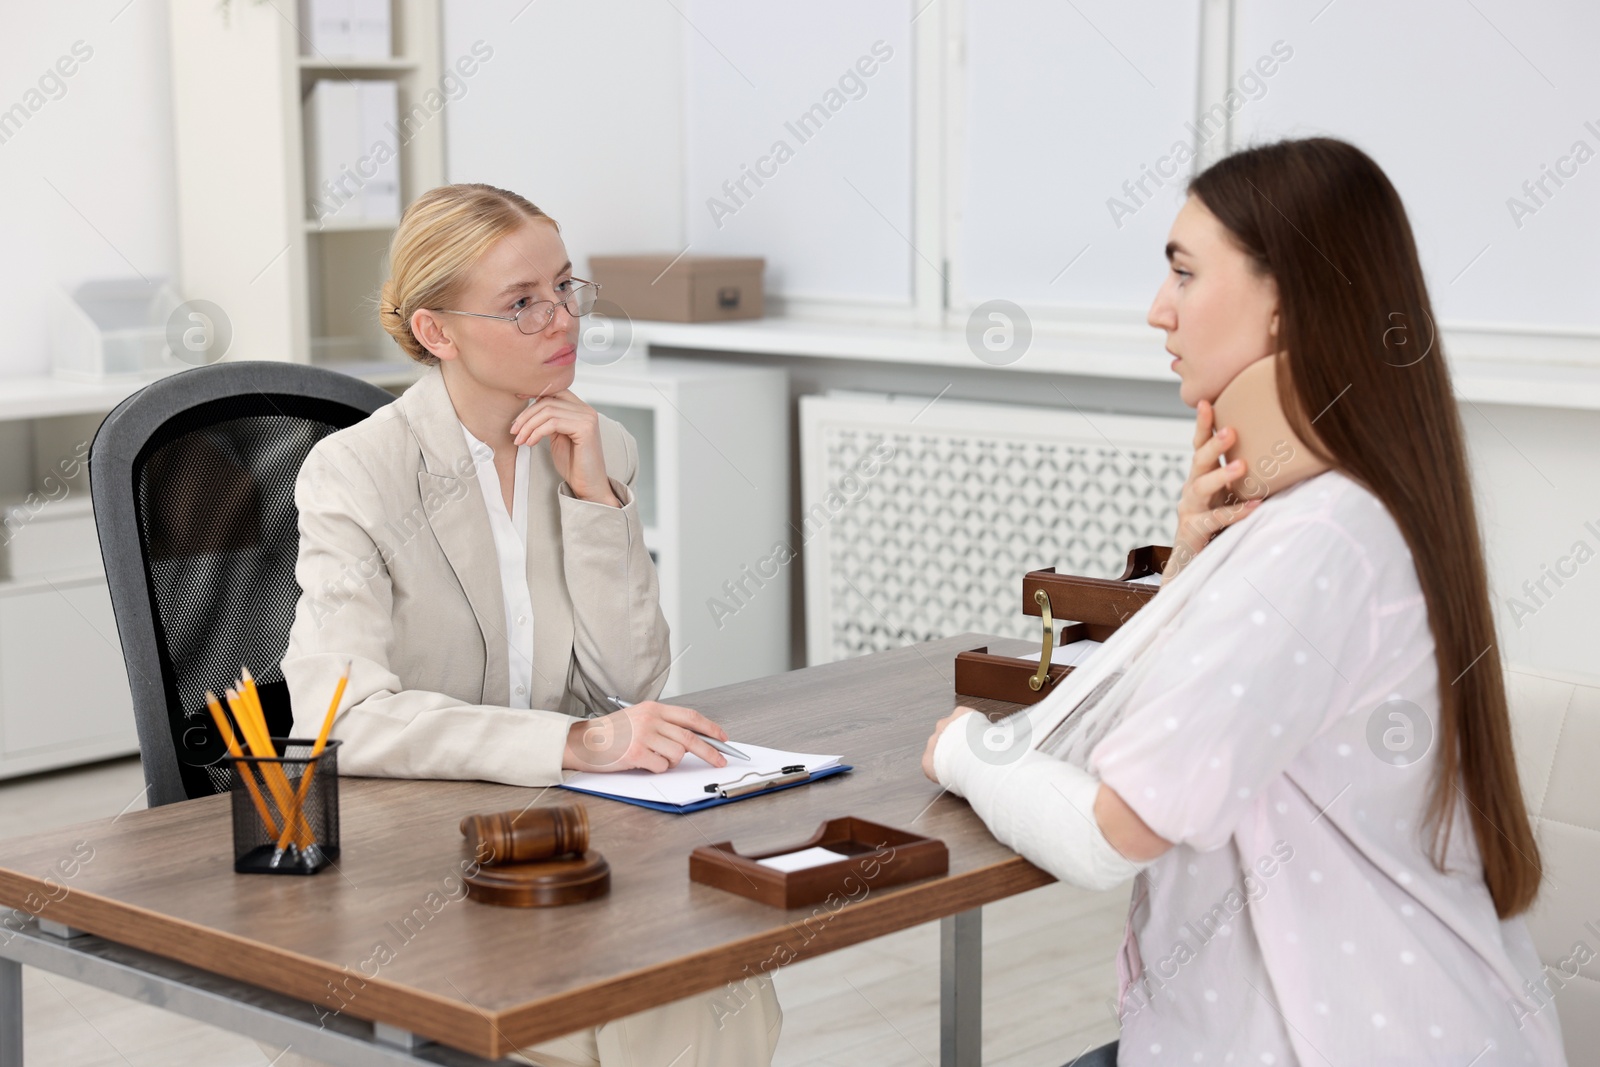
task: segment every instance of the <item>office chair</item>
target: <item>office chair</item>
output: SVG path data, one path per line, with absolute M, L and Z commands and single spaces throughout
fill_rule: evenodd
M 197 367 L 151 383 L 118 405 L 98 428 L 89 453 L 90 492 L 109 589 L 129 679 L 149 806 L 225 792 L 231 779 L 203 696 L 209 689 L 220 695 L 246 664 L 256 677 L 271 736 L 285 737 L 294 720 L 280 667 L 300 591 L 294 572 L 300 538 L 293 488 L 305 456 L 322 437 L 360 421 L 395 397 L 383 389 L 336 371 L 283 362 L 243 361 Z

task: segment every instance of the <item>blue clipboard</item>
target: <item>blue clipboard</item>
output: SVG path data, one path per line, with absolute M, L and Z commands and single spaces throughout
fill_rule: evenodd
M 571 791 L 643 807 L 667 813 L 686 814 L 717 806 L 800 786 L 853 769 L 850 765 L 840 764 L 811 774 L 805 780 L 788 783 L 731 797 L 720 797 L 710 796 L 706 799 L 685 805 L 677 805 L 660 801 L 651 801 L 619 796 L 565 785 L 560 787 Z

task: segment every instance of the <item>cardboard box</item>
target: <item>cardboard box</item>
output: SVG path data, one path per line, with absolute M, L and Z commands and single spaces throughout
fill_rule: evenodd
M 764 258 L 681 255 L 642 255 L 590 256 L 591 279 L 602 287 L 598 297 L 619 307 L 630 319 L 681 322 L 703 322 L 762 318 Z

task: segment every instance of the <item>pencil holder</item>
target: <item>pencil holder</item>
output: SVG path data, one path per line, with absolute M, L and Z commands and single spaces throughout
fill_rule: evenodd
M 339 827 L 337 753 L 340 740 L 329 740 L 319 755 L 312 757 L 313 742 L 305 739 L 273 739 L 273 745 L 281 754 L 278 758 L 225 757 L 230 769 L 235 872 L 312 875 L 336 860 L 339 854 Z

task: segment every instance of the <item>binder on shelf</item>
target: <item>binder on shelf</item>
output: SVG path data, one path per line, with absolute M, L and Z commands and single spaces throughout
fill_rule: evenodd
M 388 80 L 360 82 L 360 129 L 358 145 L 374 172 L 362 187 L 362 215 L 367 220 L 398 220 L 401 213 L 400 166 L 398 147 L 391 133 L 398 123 L 398 83 Z M 364 166 L 361 173 L 365 174 L 370 167 Z
M 346 221 L 361 218 L 364 204 L 352 179 L 345 177 L 341 170 L 357 159 L 353 149 L 359 143 L 361 128 L 359 84 L 342 80 L 320 79 L 313 83 L 303 107 L 308 219 L 325 225 L 334 220 Z
M 1169 546 L 1143 546 L 1130 550 L 1123 574 L 1114 580 L 1057 574 L 1053 567 L 1029 572 L 1023 577 L 1024 613 L 1042 618 L 1041 645 L 1038 655 L 1021 657 L 990 653 L 987 646 L 956 654 L 954 688 L 957 695 L 994 699 L 1026 705 L 1036 703 L 1048 695 L 1071 670 L 1158 592 L 1160 575 L 1172 551 Z M 1073 620 L 1061 628 L 1058 645 L 1053 622 L 1057 619 Z
M 299 0 L 302 55 L 325 60 L 393 58 L 391 0 Z
M 352 37 L 353 0 L 300 0 L 299 9 L 302 54 L 316 58 L 332 58 L 348 56 Z
M 317 79 L 304 102 L 304 121 L 308 220 L 321 224 L 397 220 L 400 213 L 400 162 L 393 134 L 398 118 L 398 84 L 391 80 L 363 80 Z
M 349 55 L 361 58 L 389 58 L 393 57 L 391 14 L 391 0 L 353 0 L 351 7 Z

